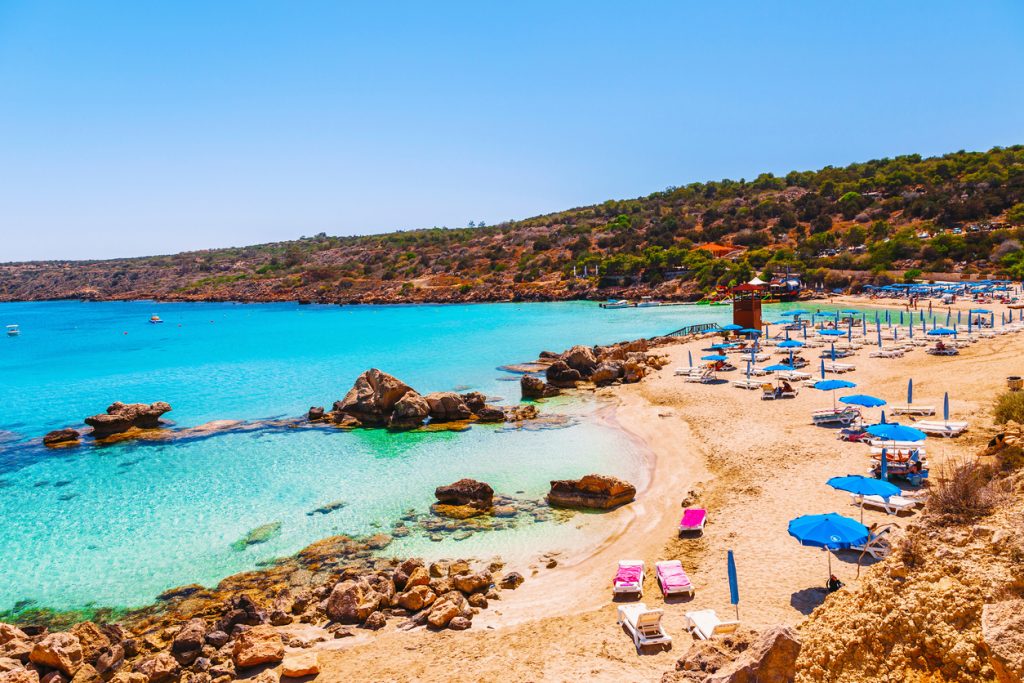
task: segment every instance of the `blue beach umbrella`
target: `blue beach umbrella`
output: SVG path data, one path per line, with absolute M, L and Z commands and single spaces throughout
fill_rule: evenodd
M 833 342 L 831 345 L 830 352 L 831 361 L 835 363 L 836 357 L 835 346 Z
M 814 515 L 805 515 L 789 521 L 788 533 L 803 545 L 823 548 L 829 551 L 848 548 L 866 543 L 870 535 L 868 528 L 855 520 L 835 513 Z M 831 552 L 829 552 L 829 573 L 831 577 Z
M 800 341 L 796 340 L 790 340 L 788 339 L 779 343 L 777 347 L 784 348 L 794 348 L 803 347 L 804 343 Z
M 833 409 L 836 408 L 834 391 L 841 389 L 852 388 L 856 387 L 856 384 L 845 380 L 832 379 L 830 380 L 823 380 L 816 382 L 812 387 L 819 390 L 832 392 L 833 404 Z
M 902 326 L 904 323 L 904 313 L 901 309 L 900 313 L 900 317 L 899 324 Z
M 857 395 L 853 395 L 841 397 L 840 396 L 839 401 L 850 405 L 855 405 L 865 407 L 878 407 L 886 405 L 888 403 L 883 399 L 868 395 L 859 394 Z
M 878 424 L 869 426 L 865 431 L 873 436 L 892 441 L 923 441 L 927 436 L 924 432 L 914 428 L 896 423 L 880 423 Z
M 718 354 L 707 355 L 702 357 L 701 359 L 707 361 L 725 361 L 729 358 L 727 356 Z
M 892 496 L 900 494 L 900 488 L 886 481 L 860 475 L 847 475 L 847 476 L 830 478 L 826 483 L 833 488 L 862 496 L 875 495 L 887 500 Z M 861 502 L 861 522 L 863 522 L 864 502 L 862 497 Z
M 722 326 L 721 329 L 727 331 L 736 331 L 744 329 L 742 326 L 737 324 L 732 323 Z
M 770 366 L 765 367 L 764 370 L 769 372 L 784 371 L 791 371 L 795 369 L 792 365 L 782 364 L 775 364 Z
M 952 329 L 946 328 L 934 328 L 926 333 L 930 336 L 944 336 L 955 335 L 956 331 Z
M 842 330 L 834 329 L 825 329 L 823 330 L 819 330 L 818 333 L 819 335 L 828 336 L 841 336 L 845 334 Z

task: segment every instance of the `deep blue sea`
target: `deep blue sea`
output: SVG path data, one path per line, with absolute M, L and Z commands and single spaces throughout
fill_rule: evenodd
M 270 430 L 164 444 L 127 443 L 51 451 L 30 443 L 52 429 L 82 425 L 83 417 L 104 411 L 110 403 L 168 401 L 174 409 L 164 417 L 183 427 L 218 419 L 256 419 L 303 415 L 312 404 L 326 406 L 343 397 L 359 373 L 372 366 L 396 375 L 420 391 L 479 390 L 506 403 L 519 402 L 518 377 L 496 369 L 501 365 L 535 359 L 540 351 L 662 334 L 694 322 L 728 322 L 730 307 L 681 306 L 603 311 L 595 303 L 568 303 L 388 306 L 302 306 L 295 304 L 193 304 L 49 302 L 0 304 L 0 325 L 20 324 L 21 336 L 0 338 L 0 611 L 23 599 L 54 608 L 142 605 L 166 588 L 192 582 L 210 584 L 267 559 L 294 553 L 314 540 L 337 533 L 364 535 L 384 531 L 407 509 L 428 510 L 435 487 L 466 476 L 487 481 L 500 493 L 540 498 L 551 480 L 602 471 L 636 481 L 643 477 L 643 455 L 627 437 L 591 417 L 595 405 L 585 399 L 548 401 L 541 410 L 572 415 L 572 426 L 536 432 L 479 425 L 460 433 L 389 433 L 384 431 Z M 434 555 L 511 555 L 579 542 L 577 525 L 549 522 L 437 543 L 415 534 L 388 549 Z M 280 522 L 279 536 L 239 551 L 231 545 L 259 525 Z M 342 499 L 347 506 L 331 514 L 308 516 L 309 510 Z M 158 326 L 146 322 L 153 313 L 166 321 Z

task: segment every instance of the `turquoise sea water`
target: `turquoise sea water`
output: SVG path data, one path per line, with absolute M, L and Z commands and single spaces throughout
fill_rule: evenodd
M 403 379 L 419 391 L 476 389 L 510 404 L 519 401 L 518 377 L 496 370 L 499 365 L 533 359 L 542 349 L 561 350 L 575 343 L 605 343 L 664 333 L 694 322 L 727 322 L 729 307 L 672 307 L 603 311 L 593 303 L 493 304 L 446 306 L 337 307 L 284 304 L 192 304 L 47 302 L 0 304 L 0 325 L 19 323 L 23 335 L 0 341 L 0 610 L 26 599 L 58 609 L 88 605 L 131 606 L 143 604 L 168 587 L 194 582 L 209 584 L 270 558 L 293 553 L 318 538 L 337 533 L 370 534 L 387 529 L 406 509 L 428 510 L 436 486 L 467 476 L 488 481 L 498 492 L 539 499 L 550 481 L 596 471 L 642 480 L 642 455 L 624 435 L 592 419 L 588 402 L 557 400 L 541 409 L 574 415 L 572 427 L 540 431 L 511 431 L 480 425 L 461 433 L 388 433 L 383 431 L 269 430 L 164 444 L 138 443 L 49 451 L 31 441 L 56 428 L 75 425 L 114 402 L 168 401 L 174 409 L 164 417 L 183 427 L 218 419 L 254 419 L 302 415 L 311 405 L 331 406 L 366 367 L 378 367 Z M 576 525 L 543 523 L 506 531 L 478 534 L 460 544 L 409 537 L 388 549 L 431 554 L 504 554 L 545 550 L 545 544 L 572 544 Z M 240 551 L 230 546 L 254 528 L 274 521 L 282 524 L 279 536 Z M 306 515 L 313 508 L 341 499 L 348 505 L 329 515 Z M 154 312 L 166 321 L 161 326 L 146 323 Z

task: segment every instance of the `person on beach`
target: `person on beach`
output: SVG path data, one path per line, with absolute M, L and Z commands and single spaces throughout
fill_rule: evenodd
M 832 593 L 842 588 L 844 584 L 833 574 L 831 574 L 826 586 L 828 592 Z

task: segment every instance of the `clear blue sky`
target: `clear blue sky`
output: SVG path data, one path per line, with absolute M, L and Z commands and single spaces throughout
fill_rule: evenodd
M 0 0 L 0 261 L 140 255 L 286 239 L 317 233 L 351 234 L 517 218 L 617 198 L 632 197 L 697 180 L 748 177 L 915 152 L 925 154 L 1024 143 L 1024 2 L 596 2 L 275 2 Z

